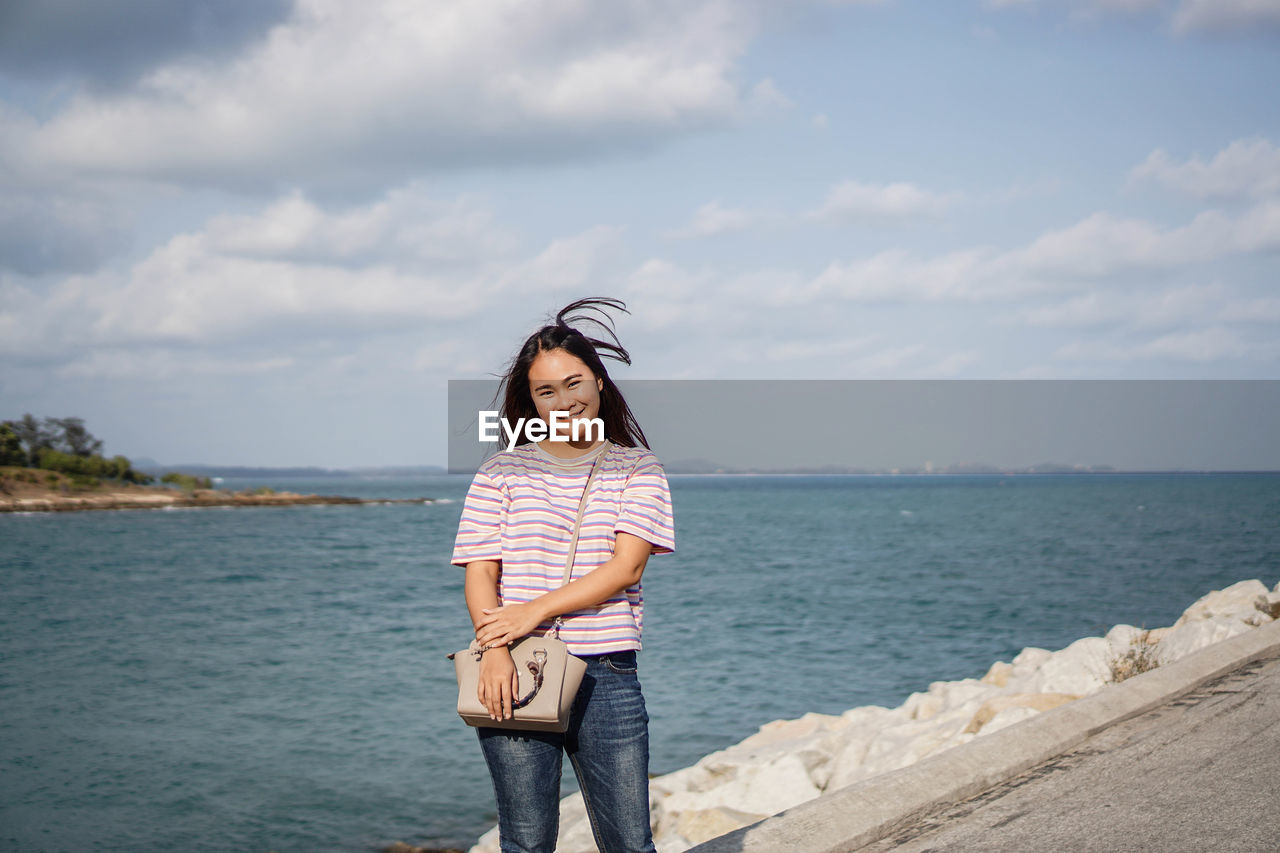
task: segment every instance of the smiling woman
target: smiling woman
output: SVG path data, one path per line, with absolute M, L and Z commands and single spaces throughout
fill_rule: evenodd
M 495 724 L 476 728 L 496 791 L 501 849 L 551 852 L 557 843 L 559 786 L 563 754 L 567 753 L 577 774 L 597 847 L 604 851 L 652 851 L 648 782 L 648 718 L 636 670 L 643 615 L 641 577 L 650 555 L 674 550 L 674 531 L 668 483 L 634 416 L 601 361 L 601 353 L 629 364 L 630 359 L 609 326 L 583 313 L 626 308 L 616 299 L 581 299 L 528 338 L 506 372 L 502 419 L 508 423 L 549 422 L 568 432 L 532 440 L 525 430 L 512 438 L 512 447 L 491 457 L 477 473 L 466 499 L 451 562 L 466 567 L 465 594 L 481 656 L 477 695 Z M 535 632 L 559 637 L 587 666 L 564 732 L 530 731 L 495 723 L 512 720 L 521 688 L 509 644 Z M 570 429 L 594 421 L 603 423 L 604 435 L 574 435 Z M 572 324 L 595 323 L 609 340 L 588 338 Z

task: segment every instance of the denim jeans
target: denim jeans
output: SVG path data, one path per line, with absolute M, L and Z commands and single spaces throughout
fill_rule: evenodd
M 501 851 L 505 853 L 552 853 L 557 843 L 562 753 L 567 753 L 577 776 L 597 847 L 604 853 L 653 853 L 648 794 L 648 718 L 637 674 L 635 650 L 584 657 L 588 665 L 572 709 L 569 728 L 565 733 L 520 731 L 481 727 L 476 729 L 492 777 L 497 803 Z

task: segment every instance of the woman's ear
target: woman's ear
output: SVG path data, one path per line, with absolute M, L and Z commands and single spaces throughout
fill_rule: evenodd
M 602 378 L 597 377 L 597 384 L 598 392 L 602 393 L 604 389 L 603 382 Z

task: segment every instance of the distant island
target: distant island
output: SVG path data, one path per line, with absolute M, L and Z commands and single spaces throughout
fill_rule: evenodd
M 262 487 L 237 491 L 209 488 L 186 489 L 105 481 L 93 486 L 75 482 L 65 474 L 38 469 L 7 466 L 0 468 L 0 512 L 51 512 L 91 510 L 154 509 L 235 506 L 283 506 L 361 504 L 432 503 L 434 498 L 371 499 L 328 495 L 302 494 Z
M 1111 465 L 1086 465 L 1046 462 L 1028 466 L 1001 466 L 985 463 L 965 463 L 937 466 L 927 462 L 923 466 L 876 469 L 844 465 L 798 466 L 771 468 L 754 466 L 743 468 L 722 465 L 705 459 L 680 459 L 665 463 L 664 468 L 668 474 L 745 475 L 875 476 L 991 475 L 1082 473 L 1121 473 Z
M 155 475 L 136 469 L 126 457 L 118 456 L 108 459 L 101 454 L 102 442 L 90 435 L 81 418 L 45 418 L 41 420 L 27 413 L 21 420 L 0 422 L 0 512 L 39 512 L 120 509 L 155 509 L 201 507 L 416 503 L 432 503 L 430 498 L 371 499 L 277 491 L 267 486 L 236 491 L 213 488 L 212 478 L 195 473 L 171 471 Z M 319 469 L 300 469 L 313 473 L 329 473 Z

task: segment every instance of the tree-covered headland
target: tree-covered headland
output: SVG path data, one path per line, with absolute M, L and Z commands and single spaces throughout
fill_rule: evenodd
M 86 429 L 83 419 L 75 417 L 38 419 L 28 413 L 20 419 L 0 422 L 0 465 L 50 471 L 66 475 L 77 485 L 99 485 L 105 480 L 123 483 L 149 484 L 155 478 L 133 469 L 127 456 L 117 455 L 109 459 L 102 455 L 103 442 L 95 437 Z

